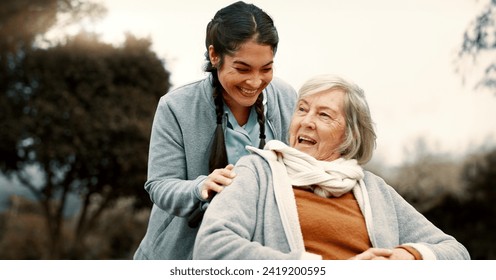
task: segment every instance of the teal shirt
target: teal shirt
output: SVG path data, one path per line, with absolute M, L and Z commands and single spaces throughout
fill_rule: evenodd
M 243 156 L 249 154 L 245 147 L 248 146 L 253 146 L 259 149 L 260 137 L 260 128 L 255 108 L 252 107 L 247 123 L 240 127 L 228 106 L 224 106 L 225 114 L 227 118 L 227 125 L 225 133 L 225 140 L 229 163 L 234 164 Z M 266 116 L 265 127 L 266 142 L 275 139 L 273 129 Z M 267 115 L 266 97 L 264 94 L 264 114 Z

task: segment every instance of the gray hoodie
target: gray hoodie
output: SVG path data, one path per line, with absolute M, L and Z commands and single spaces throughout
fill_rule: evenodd
M 135 254 L 133 259 L 191 259 L 193 247 L 198 228 L 190 228 L 187 223 L 189 215 L 198 208 L 202 200 L 200 194 L 201 184 L 208 174 L 208 161 L 211 144 L 216 124 L 215 108 L 212 96 L 211 75 L 205 79 L 182 86 L 168 93 L 161 98 L 156 111 L 151 134 L 148 167 L 148 177 L 145 188 L 154 204 L 152 210 L 146 234 Z M 275 77 L 263 92 L 267 99 L 267 111 L 266 118 L 274 133 L 274 138 L 287 143 L 288 137 L 287 133 L 296 101 L 296 91 L 288 84 Z

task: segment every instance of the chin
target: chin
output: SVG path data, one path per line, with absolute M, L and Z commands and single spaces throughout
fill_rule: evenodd
M 294 146 L 294 148 L 311 156 L 315 157 L 314 154 L 313 149 L 311 147 L 303 146 L 297 144 L 297 145 Z
M 256 103 L 258 96 L 254 98 L 246 98 L 243 100 L 238 103 L 245 107 L 250 107 L 254 105 Z

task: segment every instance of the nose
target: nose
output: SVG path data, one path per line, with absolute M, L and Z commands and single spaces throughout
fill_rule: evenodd
M 315 129 L 315 125 L 314 118 L 313 114 L 309 113 L 307 113 L 303 118 L 301 121 L 301 126 L 306 127 L 313 129 Z
M 249 86 L 253 88 L 253 89 L 258 88 L 260 87 L 262 83 L 262 80 L 260 76 L 261 75 L 255 74 L 251 76 L 246 82 Z

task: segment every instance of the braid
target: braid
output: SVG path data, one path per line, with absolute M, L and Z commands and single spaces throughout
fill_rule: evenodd
M 217 123 L 215 131 L 214 138 L 211 150 L 209 161 L 209 173 L 218 168 L 224 168 L 228 164 L 227 153 L 225 145 L 225 141 L 223 128 L 222 124 L 223 112 L 223 99 L 222 94 L 219 89 L 219 87 L 214 87 L 214 96 L 213 94 L 216 110 L 216 123 Z
M 260 137 L 259 149 L 263 149 L 265 145 L 265 137 L 266 139 L 265 130 L 265 119 L 263 101 L 263 93 L 261 93 L 258 97 L 255 106 L 258 121 L 260 129 L 260 134 L 259 139 Z

